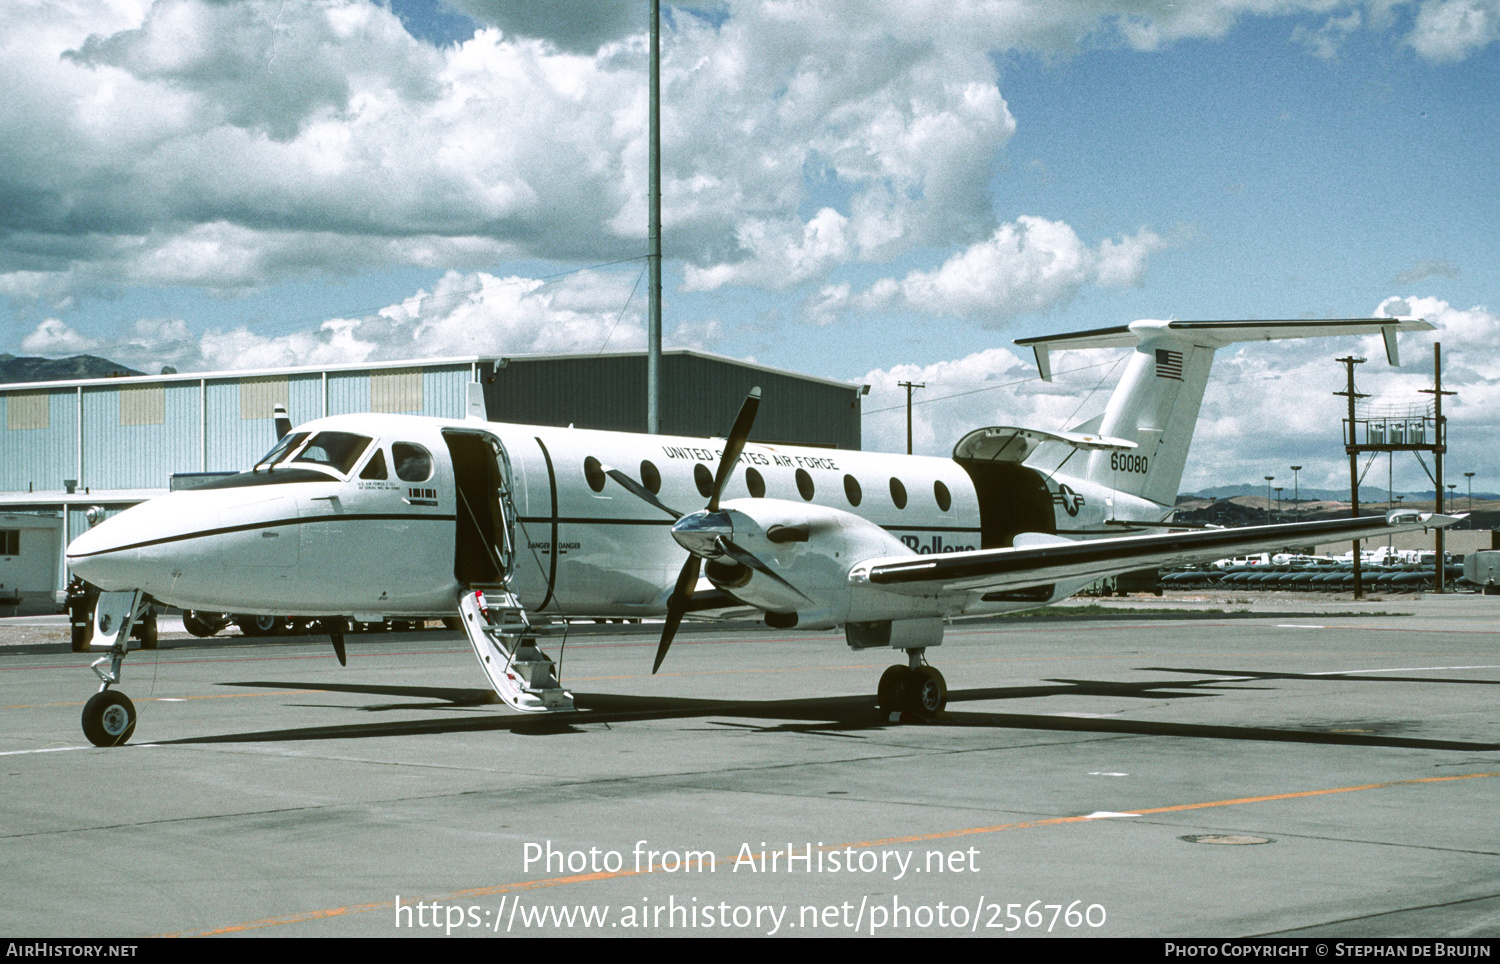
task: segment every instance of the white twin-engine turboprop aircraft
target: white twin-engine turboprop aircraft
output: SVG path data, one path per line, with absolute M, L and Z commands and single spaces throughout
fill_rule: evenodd
M 1434 327 L 1416 318 L 1332 321 L 1137 322 L 1121 327 L 1017 342 L 1035 349 L 1042 377 L 1049 380 L 1048 350 L 1131 345 L 1135 353 L 1102 416 L 1064 432 L 991 426 L 961 438 L 949 459 L 750 443 L 759 390 L 752 390 L 726 439 L 711 440 L 486 422 L 480 385 L 471 385 L 468 420 L 371 414 L 324 417 L 294 429 L 282 417 L 279 443 L 249 471 L 132 507 L 76 538 L 67 549 L 72 571 L 101 589 L 92 646 L 109 652 L 93 665 L 103 684 L 82 713 L 85 733 L 98 746 L 124 743 L 135 728 L 134 706 L 116 688 L 132 625 L 151 602 L 194 610 L 322 617 L 342 663 L 344 618 L 459 617 L 490 682 L 505 703 L 521 711 L 567 711 L 574 705 L 538 644 L 568 617 L 666 617 L 653 673 L 687 612 L 760 614 L 770 627 L 818 630 L 843 626 L 850 647 L 904 649 L 907 659 L 884 672 L 877 691 L 882 711 L 930 717 L 946 705 L 946 683 L 924 654 L 941 643 L 946 618 L 1043 606 L 1110 574 L 1315 542 L 1335 541 L 1448 524 L 1452 518 L 1402 511 L 1381 517 L 1223 530 L 1167 531 L 1214 351 L 1232 342 L 1380 332 L 1395 365 L 1395 333 Z

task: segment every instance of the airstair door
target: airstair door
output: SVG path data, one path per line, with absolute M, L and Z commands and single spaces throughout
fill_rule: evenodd
M 457 497 L 455 539 L 454 574 L 461 586 L 502 586 L 508 583 L 514 552 L 513 536 L 515 516 L 506 454 L 498 440 L 486 433 L 450 431 L 443 433 L 453 464 Z

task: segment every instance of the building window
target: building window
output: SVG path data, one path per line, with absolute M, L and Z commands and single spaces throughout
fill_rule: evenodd
M 423 409 L 423 373 L 421 369 L 388 372 L 382 371 L 372 372 L 370 379 L 370 408 L 372 412 L 386 413 L 419 412 Z
M 18 556 L 20 547 L 20 530 L 10 529 L 0 531 L 0 556 Z
M 7 429 L 12 430 L 45 429 L 50 428 L 50 393 L 43 391 L 7 393 L 6 399 L 7 417 Z
M 242 420 L 269 419 L 274 416 L 275 405 L 288 406 L 288 383 L 286 377 L 269 377 L 240 379 L 240 416 Z
M 124 387 L 118 391 L 119 403 L 119 425 L 124 426 L 165 424 L 165 387 L 160 385 L 152 386 Z

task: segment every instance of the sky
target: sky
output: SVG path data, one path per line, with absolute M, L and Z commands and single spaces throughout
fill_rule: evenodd
M 941 456 L 969 429 L 994 423 L 1063 430 L 1098 413 L 1123 366 L 1120 352 L 1062 353 L 1046 385 L 1013 339 L 1160 318 L 1204 319 L 1423 316 L 1439 330 L 1403 339 L 1400 370 L 1387 367 L 1378 339 L 1263 344 L 1219 351 L 1182 488 L 1276 479 L 1317 488 L 1348 487 L 1340 436 L 1344 353 L 1363 354 L 1358 387 L 1383 408 L 1424 404 L 1432 376 L 1432 341 L 1442 341 L 1450 432 L 1447 477 L 1485 492 L 1499 487 L 1500 412 L 1500 0 L 1075 0 L 730 0 L 662 9 L 665 343 L 870 386 L 863 427 L 866 449 L 905 450 L 904 381 L 915 381 L 914 449 Z M 645 343 L 647 4 L 641 0 L 389 0 L 1 0 L 0 80 L 0 351 L 30 355 L 99 354 L 142 370 L 212 370 L 463 355 L 641 350 Z M 1431 485 L 1409 455 L 1388 467 L 1397 492 Z

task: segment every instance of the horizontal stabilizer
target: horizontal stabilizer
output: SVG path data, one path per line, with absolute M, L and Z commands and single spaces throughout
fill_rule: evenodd
M 1436 326 L 1418 317 L 1388 318 L 1194 321 L 1176 320 L 1138 320 L 1128 325 L 1015 340 L 1017 346 L 1033 348 L 1042 380 L 1051 381 L 1049 351 L 1117 347 L 1133 347 L 1145 341 L 1165 336 L 1182 340 L 1203 348 L 1217 349 L 1233 343 L 1345 335 L 1383 334 L 1390 365 L 1398 365 L 1395 332 L 1433 330 Z
M 1054 432 L 1006 426 L 997 426 L 970 431 L 956 445 L 952 456 L 956 459 L 968 459 L 984 461 L 1021 462 L 1038 446 L 1045 442 L 1059 442 L 1084 451 L 1126 451 L 1137 448 L 1137 443 L 1125 439 L 1109 438 L 1096 434 L 1067 431 Z
M 1387 515 L 1241 528 L 1113 537 L 1056 544 L 877 559 L 862 563 L 851 572 L 849 580 L 899 592 L 998 591 L 1076 579 L 1092 580 L 1142 568 L 1181 565 L 1288 546 L 1371 538 L 1414 530 L 1446 527 L 1468 516 L 1397 510 Z

